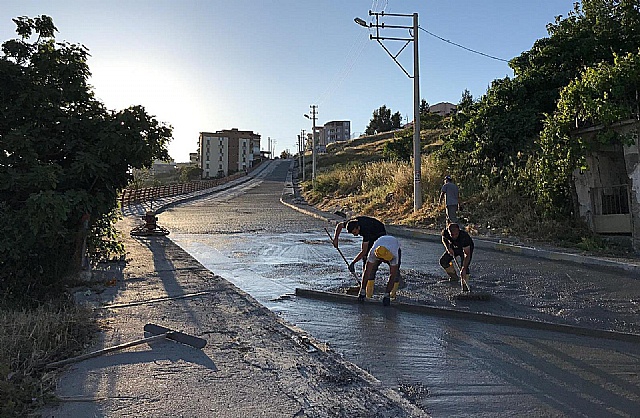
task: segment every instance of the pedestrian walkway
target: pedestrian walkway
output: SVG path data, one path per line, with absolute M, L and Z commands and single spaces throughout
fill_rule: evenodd
M 153 200 L 138 203 L 126 206 L 121 208 L 123 216 L 132 216 L 141 217 L 145 215 L 147 211 L 154 211 L 158 213 L 170 207 L 175 204 L 187 202 L 204 196 L 223 191 L 244 183 L 262 174 L 268 170 L 270 162 L 264 162 L 245 176 L 211 188 L 194 191 L 189 193 L 165 197 Z

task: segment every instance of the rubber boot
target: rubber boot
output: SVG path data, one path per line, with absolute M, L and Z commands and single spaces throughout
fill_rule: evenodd
M 383 306 L 390 306 L 390 295 L 389 293 L 385 293 L 382 300 Z
M 396 293 L 399 287 L 399 282 L 395 282 L 391 291 L 390 294 L 391 299 L 395 299 L 396 297 Z
M 369 280 L 367 281 L 366 290 L 366 296 L 367 298 L 371 298 L 373 296 L 374 292 L 374 287 L 375 281 L 373 280 Z
M 447 274 L 449 275 L 450 281 L 455 282 L 453 281 L 457 282 L 459 279 L 459 278 L 452 264 L 451 264 L 446 268 L 444 269 Z

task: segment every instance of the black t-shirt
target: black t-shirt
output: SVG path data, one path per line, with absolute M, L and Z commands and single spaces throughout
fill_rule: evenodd
M 363 242 L 368 242 L 371 246 L 378 238 L 387 234 L 384 224 L 380 221 L 374 218 L 366 216 L 358 216 L 353 219 L 357 220 L 360 230 L 359 235 L 361 235 L 363 239 Z
M 474 247 L 473 240 L 469 234 L 465 230 L 460 230 L 459 234 L 457 239 L 453 240 L 448 230 L 449 229 L 444 229 L 441 234 L 447 243 L 455 250 L 461 250 L 466 247 L 470 247 L 472 251 Z

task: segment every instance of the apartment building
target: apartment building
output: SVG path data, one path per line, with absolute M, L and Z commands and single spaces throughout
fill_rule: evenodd
M 202 170 L 202 178 L 211 178 L 225 176 L 253 167 L 254 161 L 260 160 L 260 135 L 256 134 L 251 131 L 241 131 L 236 128 L 229 130 L 222 130 L 214 133 L 208 132 L 200 132 L 199 139 L 199 163 Z
M 190 164 L 197 166 L 199 166 L 199 153 L 195 152 L 197 153 L 189 153 L 189 158 Z
M 429 106 L 429 112 L 437 114 L 441 116 L 447 116 L 453 113 L 455 113 L 456 107 L 454 104 L 447 102 L 441 102 L 434 105 Z
M 325 145 L 336 142 L 344 141 L 348 141 L 351 136 L 350 125 L 350 121 L 329 121 L 324 124 L 323 135 L 325 139 L 324 141 Z
M 350 128 L 350 121 L 330 121 L 321 126 L 316 126 L 316 130 L 317 146 L 316 150 L 321 153 L 325 153 L 328 145 L 331 143 L 349 140 L 351 135 Z M 311 149 L 311 134 L 308 134 L 308 139 L 306 149 Z

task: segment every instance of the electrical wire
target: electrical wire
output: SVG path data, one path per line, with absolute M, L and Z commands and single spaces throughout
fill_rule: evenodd
M 473 53 L 477 54 L 496 60 L 509 63 L 509 60 L 507 60 L 497 57 L 478 51 L 472 49 L 456 43 L 441 37 L 419 26 L 418 28 L 421 30 L 434 37 L 445 42 L 466 50 Z
M 349 51 L 346 56 L 344 64 L 334 78 L 334 79 L 318 98 L 315 102 L 319 107 L 331 98 L 352 71 L 355 66 L 365 47 L 369 40 L 368 34 L 365 36 L 359 36 L 352 44 Z M 389 3 L 389 0 L 384 0 L 383 4 L 380 8 L 379 0 L 372 0 L 371 10 L 375 12 L 380 12 L 385 11 Z M 373 16 L 369 16 L 369 20 L 373 20 Z

